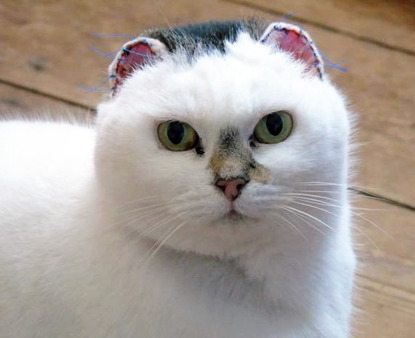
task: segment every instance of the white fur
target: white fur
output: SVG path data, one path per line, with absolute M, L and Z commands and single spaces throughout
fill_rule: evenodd
M 204 55 L 191 65 L 167 59 L 132 75 L 113 99 L 99 105 L 98 128 L 56 123 L 3 122 L 0 126 L 0 284 L 0 337 L 189 337 L 348 338 L 352 286 L 355 261 L 350 238 L 350 215 L 347 189 L 349 121 L 343 99 L 330 83 L 304 73 L 304 66 L 285 55 L 242 35 L 236 42 L 227 46 L 229 53 Z M 236 210 L 256 220 L 235 224 L 221 219 L 229 210 L 224 195 L 213 186 L 209 162 L 221 129 L 227 126 L 237 127 L 247 141 L 262 116 L 277 110 L 290 111 L 294 121 L 294 131 L 283 143 L 261 146 L 251 151 L 256 161 L 272 171 L 272 179 L 265 184 L 250 182 L 236 201 Z M 202 139 L 206 155 L 198 157 L 194 151 L 170 152 L 159 143 L 155 130 L 159 122 L 176 118 L 193 126 Z M 295 199 L 298 193 L 321 196 L 319 204 L 307 199 Z M 281 207 L 296 208 L 303 213 L 296 216 Z

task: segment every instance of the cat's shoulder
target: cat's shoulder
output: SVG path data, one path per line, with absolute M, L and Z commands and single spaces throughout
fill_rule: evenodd
M 33 154 L 34 149 L 36 154 L 54 151 L 58 153 L 63 153 L 66 147 L 71 147 L 75 149 L 77 147 L 85 149 L 94 144 L 95 136 L 95 129 L 92 124 L 84 123 L 80 123 L 73 121 L 56 121 L 36 119 L 5 119 L 0 121 L 0 151 L 3 157 L 9 155 L 15 158 L 23 157 Z
M 0 124 L 0 184 L 4 187 L 14 187 L 18 185 L 25 189 L 45 186 L 66 177 L 66 182 L 76 182 L 80 178 L 91 172 L 93 165 L 93 153 L 95 142 L 95 128 L 91 125 L 60 121 L 24 120 L 2 120 Z

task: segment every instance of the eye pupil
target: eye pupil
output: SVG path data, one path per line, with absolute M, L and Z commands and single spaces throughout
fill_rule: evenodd
M 271 135 L 276 136 L 280 134 L 283 128 L 283 122 L 282 117 L 278 114 L 275 113 L 268 115 L 266 119 L 266 126 L 268 130 Z
M 167 135 L 171 143 L 175 145 L 177 145 L 181 143 L 184 137 L 185 130 L 183 124 L 179 122 L 170 122 L 168 126 Z
M 254 130 L 254 139 L 260 143 L 269 144 L 273 144 L 281 142 L 285 140 L 290 134 L 293 128 L 293 121 L 291 115 L 287 112 L 282 110 L 267 115 L 262 118 L 257 124 Z
M 168 150 L 173 151 L 186 151 L 192 149 L 196 147 L 199 141 L 198 135 L 194 129 L 188 124 L 184 122 L 176 121 L 165 121 L 167 122 L 160 123 L 157 128 L 157 132 L 159 140 Z

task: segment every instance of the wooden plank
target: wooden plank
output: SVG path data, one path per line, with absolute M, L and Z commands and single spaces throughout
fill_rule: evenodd
M 92 32 L 134 34 L 144 28 L 157 25 L 178 24 L 190 21 L 202 21 L 212 18 L 223 19 L 251 15 L 254 11 L 228 3 L 204 0 L 197 2 L 186 0 L 162 3 L 159 7 L 153 2 L 110 2 L 100 1 L 100 7 L 97 1 L 79 2 L 60 2 L 38 1 L 35 7 L 24 1 L 17 2 L 9 0 L 0 4 L 0 45 L 2 52 L 0 63 L 0 78 L 86 105 L 93 106 L 103 97 L 102 92 L 88 93 L 79 86 L 97 86 L 105 79 L 107 66 L 110 60 L 94 53 L 88 48 L 91 44 L 106 52 L 115 52 L 125 40 L 121 38 L 106 39 L 93 37 Z M 415 85 L 415 78 L 410 70 L 415 68 L 415 58 L 410 56 L 344 36 L 316 27 L 307 27 L 327 57 L 333 60 L 348 59 L 349 73 L 344 74 L 337 71 L 331 71 L 333 79 L 348 93 L 353 109 L 361 114 L 357 127 L 361 130 L 358 141 L 363 144 L 360 151 L 362 162 L 360 169 L 359 184 L 373 192 L 407 204 L 415 205 L 415 176 L 411 173 L 415 165 L 415 149 L 406 145 L 414 143 L 415 135 L 413 131 L 415 98 L 412 92 Z
M 87 123 L 92 123 L 96 114 L 93 111 L 70 105 L 66 103 L 39 95 L 20 89 L 16 88 L 0 83 L 0 120 L 17 119 L 33 119 L 33 118 L 52 121 L 54 120 L 73 121 L 77 121 Z
M 252 8 L 272 12 L 282 15 L 292 13 L 291 19 L 295 22 L 310 24 L 327 28 L 327 29 L 380 45 L 386 48 L 393 48 L 415 56 L 415 0 L 396 1 L 358 0 L 343 1 L 339 0 L 299 0 L 295 1 L 287 0 L 224 0 L 231 3 L 248 5 Z
M 365 198 L 359 201 L 357 208 L 376 209 L 371 211 L 355 209 L 355 225 L 354 229 L 356 248 L 359 255 L 360 266 L 358 271 L 359 275 L 369 278 L 371 280 L 381 281 L 393 288 L 397 288 L 411 292 L 415 295 L 415 230 L 415 212 L 403 208 L 378 201 Z
M 213 19 L 227 19 L 242 15 L 244 10 L 242 7 L 216 1 L 204 0 L 195 2 L 190 0 L 166 1 L 104 1 L 100 0 L 82 1 L 55 1 L 39 0 L 34 7 L 29 1 L 6 0 L 0 3 L 0 45 L 2 52 L 0 58 L 0 78 L 40 90 L 67 99 L 94 107 L 102 98 L 102 92 L 88 92 L 81 87 L 94 87 L 102 85 L 106 89 L 107 68 L 111 60 L 91 51 L 91 45 L 107 53 L 115 53 L 129 37 L 109 38 L 100 38 L 94 33 L 130 35 L 134 36 L 145 29 L 157 26 L 166 26 Z
M 373 337 L 380 338 L 401 337 L 408 338 L 413 337 L 413 332 L 415 328 L 415 275 L 415 212 L 386 203 L 366 198 L 358 198 L 355 213 L 363 215 L 355 217 L 356 223 L 354 227 L 355 246 L 358 256 L 358 267 L 357 284 L 355 296 L 357 308 L 354 318 L 354 325 L 356 332 L 356 337 Z M 372 209 L 371 211 L 361 210 L 357 208 Z
M 406 338 L 412 338 L 414 335 L 415 324 L 414 326 L 415 309 L 414 295 L 400 291 L 394 292 L 384 291 L 385 286 L 380 283 L 377 283 L 361 278 L 358 285 L 356 298 L 359 298 L 357 302 L 357 308 L 354 312 L 353 326 L 354 338 L 389 338 L 393 337 Z

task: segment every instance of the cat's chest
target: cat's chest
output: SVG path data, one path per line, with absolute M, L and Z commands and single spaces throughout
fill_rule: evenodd
M 247 282 L 236 271 L 229 271 L 219 263 L 197 258 L 184 259 L 165 252 L 153 257 L 146 269 L 140 266 L 139 260 L 134 261 L 120 257 L 112 259 L 114 265 L 107 263 L 105 270 L 95 276 L 100 279 L 99 290 L 93 290 L 93 282 L 85 293 L 95 297 L 88 302 L 98 305 L 97 313 L 90 313 L 84 323 L 93 333 L 99 327 L 107 331 L 114 327 L 124 332 L 117 332 L 114 336 L 173 337 L 268 337 L 276 323 L 266 308 L 264 299 L 261 299 L 261 292 L 260 288 Z M 145 250 L 135 249 L 143 254 Z

